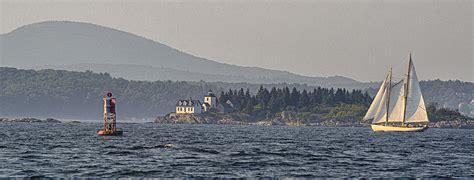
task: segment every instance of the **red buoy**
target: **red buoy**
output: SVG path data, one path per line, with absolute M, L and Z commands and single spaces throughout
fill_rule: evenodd
M 113 136 L 122 135 L 123 133 L 124 132 L 116 128 L 116 111 L 115 107 L 117 102 L 115 98 L 112 97 L 112 93 L 110 92 L 109 91 L 103 99 L 104 101 L 104 129 L 100 130 L 97 131 L 97 135 L 102 136 Z

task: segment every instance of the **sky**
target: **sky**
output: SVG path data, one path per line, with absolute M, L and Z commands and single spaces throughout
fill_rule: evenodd
M 114 28 L 142 36 L 194 55 L 216 61 L 235 65 L 260 67 L 287 71 L 308 76 L 326 76 L 341 75 L 361 81 L 381 81 L 391 66 L 400 78 L 405 70 L 407 54 L 411 51 L 419 79 L 457 79 L 473 82 L 474 78 L 473 55 L 473 10 L 473 0 L 408 0 L 404 1 L 386 0 L 297 0 L 291 1 L 275 0 L 271 1 L 255 0 L 196 0 L 192 1 L 120 0 L 0 0 L 0 33 L 7 33 L 21 26 L 37 22 L 56 20 L 87 22 Z

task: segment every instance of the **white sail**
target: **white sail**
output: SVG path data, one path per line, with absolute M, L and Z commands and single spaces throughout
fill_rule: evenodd
M 377 124 L 385 122 L 401 122 L 410 123 L 429 122 L 424 101 L 414 66 L 410 54 L 408 74 L 407 78 L 395 84 L 391 84 L 391 76 L 387 76 L 383 82 L 364 118 L 364 120 L 373 119 L 372 124 Z
M 388 86 L 385 86 L 383 93 L 380 98 L 379 106 L 377 108 L 374 115 L 374 120 L 373 118 L 372 124 L 375 124 L 385 122 L 387 113 L 386 114 L 387 106 L 386 108 L 387 102 L 388 90 L 386 87 Z
M 404 82 L 403 80 L 393 85 L 388 90 L 388 84 L 384 84 L 386 85 L 382 94 L 379 99 L 379 102 L 372 102 L 378 104 L 377 108 L 374 115 L 372 123 L 375 124 L 385 122 L 387 119 L 389 123 L 390 122 L 402 122 L 403 115 L 404 101 Z M 387 102 L 389 99 L 389 108 L 387 114 Z M 388 97 L 389 95 L 390 93 L 390 97 Z M 387 118 L 388 113 L 388 119 Z
M 404 90 L 405 88 L 404 81 L 402 80 L 391 87 L 390 93 L 389 112 L 388 122 L 402 122 L 404 109 Z
M 410 61 L 411 65 L 410 63 L 411 68 L 409 74 L 408 85 L 407 98 L 406 107 L 405 118 L 405 122 L 409 123 L 420 122 L 429 122 L 428 118 L 425 105 L 423 98 L 418 80 L 416 73 L 415 68 L 412 61 Z
M 366 114 L 363 119 L 363 120 L 367 120 L 375 118 L 375 116 L 377 112 L 379 107 L 380 107 L 382 99 L 381 99 L 384 94 L 386 90 L 387 78 L 382 82 L 382 83 L 375 97 Z
M 406 77 L 399 82 L 392 85 L 391 80 L 391 72 L 389 77 L 384 80 L 376 96 L 364 118 L 364 120 L 374 118 L 371 127 L 375 132 L 421 132 L 428 128 L 426 123 L 429 122 L 425 105 L 416 73 L 410 54 L 408 70 Z M 407 123 L 420 123 L 414 126 L 407 126 Z

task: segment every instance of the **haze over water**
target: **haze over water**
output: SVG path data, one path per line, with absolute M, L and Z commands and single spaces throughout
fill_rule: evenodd
M 123 137 L 97 137 L 94 132 L 101 127 L 101 123 L 82 123 L 78 124 L 68 123 L 55 124 L 2 123 L 0 130 L 0 174 L 5 177 L 23 177 L 27 176 L 52 177 L 368 177 L 474 177 L 474 158 L 471 153 L 474 148 L 474 131 L 462 129 L 430 129 L 423 133 L 374 133 L 368 128 L 353 128 L 265 126 L 181 125 L 142 123 L 118 124 L 125 132 Z M 163 144 L 174 144 L 175 148 L 164 148 Z

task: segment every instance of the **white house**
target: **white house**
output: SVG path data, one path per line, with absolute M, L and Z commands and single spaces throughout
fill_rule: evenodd
M 217 103 L 217 98 L 214 94 L 212 90 L 209 90 L 208 94 L 204 97 L 204 103 L 202 103 L 198 100 L 191 100 L 193 99 L 185 100 L 179 100 L 176 104 L 176 113 L 179 114 L 199 114 L 205 112 L 206 112 L 212 109 L 217 108 L 218 104 Z
M 179 114 L 199 114 L 203 112 L 203 107 L 202 103 L 198 100 L 178 100 L 178 101 L 176 105 L 176 113 Z

